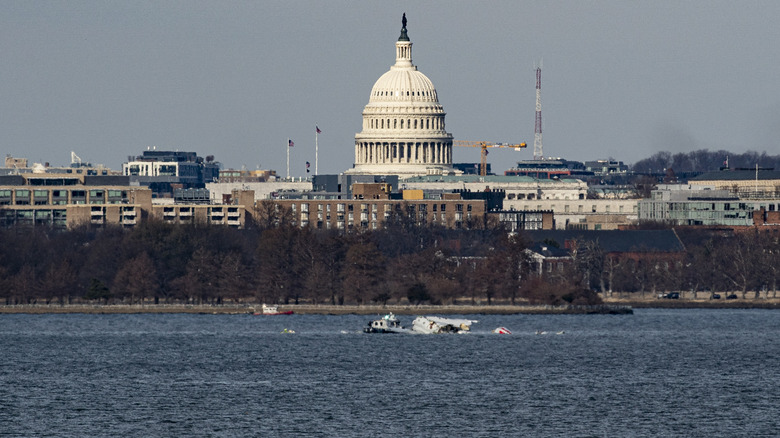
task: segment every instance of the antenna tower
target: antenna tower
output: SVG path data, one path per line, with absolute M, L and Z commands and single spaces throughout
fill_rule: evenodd
M 536 69 L 536 102 L 535 125 L 534 148 L 534 159 L 539 160 L 543 159 L 542 136 L 542 126 L 541 103 L 541 69 L 542 63 L 540 62 Z

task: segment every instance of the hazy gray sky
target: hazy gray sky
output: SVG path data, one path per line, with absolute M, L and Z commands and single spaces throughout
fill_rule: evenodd
M 529 143 L 527 151 L 493 150 L 488 158 L 498 173 L 533 154 L 535 95 L 535 62 L 543 58 L 542 89 L 545 155 L 581 160 L 612 157 L 631 164 L 660 150 L 687 151 L 703 148 L 780 153 L 777 140 L 780 136 L 780 2 L 774 1 L 350 1 L 6 1 L 0 7 L 0 152 L 54 165 L 69 164 L 71 149 L 85 160 L 118 169 L 129 155 L 138 155 L 149 146 L 214 155 L 226 168 L 273 169 L 285 175 L 287 138 L 292 137 L 291 174 L 305 176 L 304 161 L 314 162 L 314 125 L 320 125 L 320 173 L 337 173 L 353 166 L 355 133 L 361 131 L 361 113 L 374 83 L 394 62 L 402 12 L 406 12 L 415 65 L 433 81 L 446 114 L 447 129 L 456 139 Z M 455 162 L 478 162 L 477 149 L 455 148 Z

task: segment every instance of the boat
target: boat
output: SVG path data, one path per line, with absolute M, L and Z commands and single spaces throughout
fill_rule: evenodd
M 277 305 L 270 305 L 262 304 L 262 311 L 260 312 L 254 311 L 254 308 L 252 308 L 254 315 L 290 315 L 294 313 L 293 310 L 280 312 Z
M 446 318 L 431 316 L 418 316 L 413 322 L 412 330 L 417 333 L 430 334 L 453 333 L 465 333 L 469 331 L 471 325 L 478 322 L 477 320 L 459 319 Z
M 498 327 L 492 331 L 492 333 L 499 334 L 511 334 L 511 331 L 508 329 L 504 327 Z
M 365 333 L 408 333 L 411 331 L 404 328 L 395 315 L 392 312 L 379 319 L 375 320 L 369 322 L 367 327 L 363 328 Z

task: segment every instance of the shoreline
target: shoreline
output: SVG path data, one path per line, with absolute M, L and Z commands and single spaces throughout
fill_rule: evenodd
M 520 304 L 516 305 L 501 304 L 487 305 L 472 304 L 454 305 L 318 305 L 302 304 L 278 305 L 279 311 L 292 311 L 296 314 L 341 315 L 382 315 L 391 312 L 400 315 L 440 314 L 444 315 L 467 314 L 493 314 L 498 315 L 521 314 L 630 314 L 637 308 L 688 309 L 694 308 L 711 309 L 780 309 L 780 302 L 773 300 L 743 300 L 725 301 L 703 300 L 643 300 L 607 299 L 604 304 L 591 306 L 559 306 Z M 34 304 L 30 305 L 0 305 L 0 315 L 9 314 L 215 314 L 252 315 L 259 305 L 178 305 L 174 304 L 142 305 L 132 305 L 114 304 L 110 305 L 76 304 L 65 305 L 55 304 Z
M 312 314 L 325 315 L 383 315 L 391 312 L 400 315 L 445 314 L 452 315 L 463 314 L 632 314 L 632 307 L 621 304 L 609 304 L 590 306 L 509 305 L 384 305 L 316 305 L 300 304 L 284 305 L 280 304 L 277 309 L 281 312 L 290 311 L 302 315 Z M 91 305 L 73 304 L 69 305 L 49 304 L 34 304 L 32 305 L 8 305 L 0 306 L 0 314 L 103 314 L 218 314 L 253 315 L 259 305 L 142 305 Z

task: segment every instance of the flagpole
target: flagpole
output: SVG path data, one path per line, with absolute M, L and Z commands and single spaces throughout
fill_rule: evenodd
M 288 141 L 286 146 L 287 152 L 287 178 L 289 181 L 290 177 L 290 148 L 289 143 L 290 145 L 290 140 L 288 137 Z
M 318 128 L 315 124 L 315 175 L 318 175 Z

